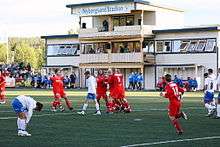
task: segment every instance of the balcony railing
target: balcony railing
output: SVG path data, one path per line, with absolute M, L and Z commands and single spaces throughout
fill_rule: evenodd
M 80 55 L 80 59 L 81 63 L 121 63 L 119 62 L 126 63 L 138 63 L 143 62 L 143 57 L 142 53 L 113 53 L 109 54 L 82 54 Z
M 108 58 L 109 58 L 108 54 L 81 54 L 80 57 L 80 63 L 104 63 L 108 62 Z
M 79 33 L 79 38 L 91 38 L 98 37 L 96 38 L 105 37 L 112 37 L 129 36 L 140 36 L 142 34 L 142 30 L 146 35 L 152 35 L 152 26 L 148 25 L 143 26 L 143 28 L 142 29 L 140 25 L 135 25 L 137 26 L 118 26 L 114 27 L 114 30 L 112 31 L 103 32 L 99 32 L 99 28 L 81 29 Z
M 111 56 L 111 62 L 117 62 L 132 63 L 138 63 L 142 62 L 143 58 L 141 57 L 143 56 L 142 53 L 112 53 Z

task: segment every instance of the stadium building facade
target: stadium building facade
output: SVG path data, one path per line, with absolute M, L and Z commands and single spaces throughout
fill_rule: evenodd
M 80 86 L 85 87 L 84 70 L 90 70 L 95 73 L 98 69 L 119 68 L 124 75 L 126 87 L 128 84 L 128 75 L 132 72 L 138 71 L 144 74 L 144 89 L 155 89 L 158 79 L 166 73 L 170 73 L 173 75 L 180 75 L 185 81 L 188 77 L 197 78 L 199 85 L 199 89 L 202 89 L 203 77 L 204 72 L 209 68 L 213 68 L 216 73 L 219 63 L 219 53 L 218 48 L 220 35 L 218 26 L 200 27 L 184 27 L 184 11 L 178 9 L 151 4 L 150 2 L 139 0 L 118 0 L 114 1 L 108 1 L 66 5 L 71 9 L 71 13 L 79 16 L 79 20 L 80 28 L 78 37 L 78 41 L 80 48 L 77 56 L 69 56 L 68 62 L 62 62 L 67 60 L 66 56 L 52 57 L 48 54 L 51 44 L 64 44 L 60 41 L 72 43 L 68 38 L 55 38 L 52 36 L 45 36 L 47 48 L 47 66 L 62 65 L 69 65 L 77 68 L 80 76 Z M 77 38 L 74 39 L 77 43 Z

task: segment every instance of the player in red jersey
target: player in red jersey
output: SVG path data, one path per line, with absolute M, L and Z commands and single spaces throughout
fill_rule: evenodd
M 171 76 L 172 75 L 168 74 L 164 76 L 167 83 L 165 87 L 165 92 L 162 92 L 161 95 L 162 96 L 169 99 L 168 114 L 171 121 L 173 125 L 176 129 L 177 134 L 180 135 L 183 133 L 183 130 L 180 124 L 179 119 L 181 117 L 187 120 L 187 115 L 183 112 L 179 111 L 181 110 L 181 97 L 185 91 L 185 89 L 184 88 L 180 88 L 177 84 L 171 81 Z
M 6 84 L 6 78 L 2 71 L 0 71 L 0 104 L 5 104 L 6 103 L 6 99 L 5 94 L 6 94 L 5 90 Z
M 107 79 L 102 70 L 99 70 L 98 72 L 98 76 L 96 77 L 97 85 L 96 92 L 97 96 L 96 97 L 100 107 L 100 99 L 102 98 L 104 99 L 106 104 L 107 112 L 109 112 L 109 107 L 107 93 L 106 95 L 107 89 Z
M 131 112 L 131 108 L 126 98 L 125 97 L 125 88 L 123 82 L 123 76 L 120 72 L 119 69 L 115 69 L 115 71 L 113 75 L 113 79 L 114 83 L 113 85 L 114 85 L 112 97 L 113 97 L 115 102 L 119 104 L 122 110 L 124 110 L 124 112 Z
M 68 110 L 73 110 L 73 108 L 71 102 L 72 101 L 69 101 L 66 94 L 64 90 L 63 79 L 63 77 L 62 77 L 60 72 L 57 68 L 55 71 L 55 75 L 49 79 L 52 81 L 52 82 L 54 97 L 55 100 L 52 103 L 52 111 L 56 111 L 57 107 L 59 107 L 61 111 L 64 111 L 65 110 L 62 105 L 60 99 L 63 98 L 64 98 L 65 101 L 67 106 L 70 109 Z

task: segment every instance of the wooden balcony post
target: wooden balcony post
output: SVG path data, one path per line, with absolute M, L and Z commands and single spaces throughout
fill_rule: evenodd
M 110 16 L 108 17 L 109 27 L 109 31 L 113 31 L 113 27 L 112 16 Z

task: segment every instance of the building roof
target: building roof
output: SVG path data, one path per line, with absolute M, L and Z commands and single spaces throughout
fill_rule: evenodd
M 155 34 L 162 33 L 180 33 L 184 32 L 182 33 L 189 32 L 193 32 L 208 31 L 216 31 L 220 30 L 220 28 L 217 26 L 208 26 L 206 27 L 189 27 L 185 28 L 171 29 L 157 30 L 153 30 L 154 35 Z
M 89 6 L 103 4 L 115 4 L 127 2 L 139 3 L 149 5 L 150 3 L 150 2 L 143 0 L 111 0 L 109 1 L 92 2 L 88 3 L 72 4 L 66 5 L 67 8 L 72 8 L 82 6 Z
M 84 3 L 74 4 L 72 4 L 66 5 L 67 8 L 74 8 L 84 6 L 91 6 L 105 4 L 114 4 L 123 3 L 127 3 L 129 2 L 142 4 L 147 5 L 151 5 L 151 6 L 163 8 L 172 10 L 181 12 L 185 12 L 183 10 L 176 8 L 160 5 L 154 4 L 148 1 L 144 0 L 111 0 L 105 1 L 107 0 L 103 1 L 105 0 L 97 2 Z
M 41 36 L 42 39 L 56 39 L 69 38 L 78 38 L 78 34 L 68 34 L 66 35 L 55 35 L 45 36 Z

